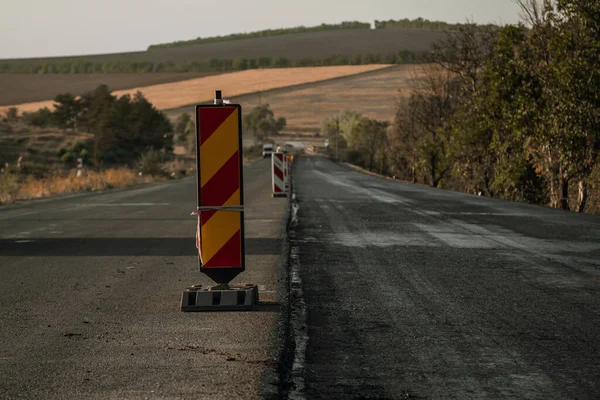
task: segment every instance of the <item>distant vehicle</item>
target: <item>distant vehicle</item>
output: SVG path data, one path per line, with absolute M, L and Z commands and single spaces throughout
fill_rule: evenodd
M 263 158 L 270 157 L 273 152 L 273 144 L 264 144 L 263 147 L 262 156 Z

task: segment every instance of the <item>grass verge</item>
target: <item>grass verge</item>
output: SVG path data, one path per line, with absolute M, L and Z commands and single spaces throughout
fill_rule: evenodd
M 99 172 L 93 171 L 85 171 L 79 178 L 75 170 L 67 174 L 55 172 L 42 179 L 30 175 L 21 179 L 17 174 L 7 171 L 0 174 L 0 204 L 8 203 L 20 200 L 25 200 L 39 198 L 68 193 L 94 191 L 120 187 L 131 187 L 143 183 L 148 183 L 154 180 L 152 176 L 139 176 L 135 171 L 125 168 L 116 168 Z
M 41 198 L 70 193 L 91 192 L 115 188 L 127 188 L 146 183 L 159 182 L 186 177 L 195 174 L 195 159 L 188 157 L 180 157 L 163 163 L 159 166 L 160 170 L 156 175 L 143 174 L 137 170 L 124 167 L 114 168 L 98 171 L 83 169 L 81 176 L 77 176 L 77 170 L 65 171 L 53 171 L 42 177 L 34 175 L 20 173 L 17 168 L 6 165 L 4 169 L 0 170 L 0 204 L 10 203 L 15 201 Z

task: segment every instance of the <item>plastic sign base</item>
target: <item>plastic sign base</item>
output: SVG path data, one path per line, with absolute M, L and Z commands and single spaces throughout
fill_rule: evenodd
M 279 192 L 281 193 L 274 193 L 273 192 L 272 197 L 287 197 L 287 193 L 283 192 Z
M 258 289 L 257 285 L 247 284 L 245 285 L 219 285 L 212 287 L 204 288 L 200 285 L 195 285 L 187 289 L 183 292 L 181 306 L 181 311 L 186 312 L 213 311 L 243 311 L 252 310 L 259 300 Z

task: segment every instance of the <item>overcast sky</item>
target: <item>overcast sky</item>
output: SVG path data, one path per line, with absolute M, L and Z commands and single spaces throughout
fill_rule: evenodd
M 150 44 L 273 28 L 317 25 L 321 23 L 336 23 L 346 20 L 367 21 L 422 17 L 427 19 L 451 22 L 464 22 L 467 17 L 479 23 L 514 23 L 518 21 L 519 10 L 513 0 L 223 0 L 50 0 L 0 0 L 0 58 L 18 58 L 119 52 L 143 50 Z

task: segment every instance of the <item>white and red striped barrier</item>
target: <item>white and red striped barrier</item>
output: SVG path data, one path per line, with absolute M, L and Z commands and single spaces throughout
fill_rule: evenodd
M 272 183 L 273 197 L 283 197 L 287 196 L 285 191 L 286 187 L 286 159 L 285 155 L 281 152 L 273 152 L 272 155 Z

